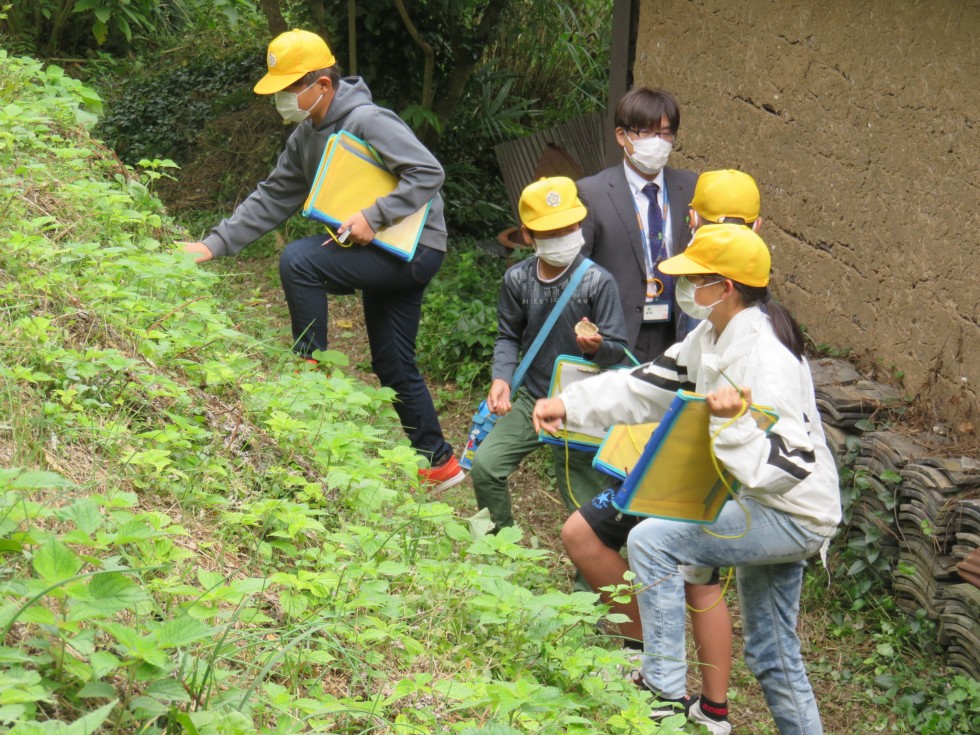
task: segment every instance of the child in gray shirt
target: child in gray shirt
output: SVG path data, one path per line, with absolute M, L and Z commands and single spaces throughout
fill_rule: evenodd
M 547 395 L 556 357 L 562 354 L 579 355 L 601 366 L 621 364 L 626 354 L 625 323 L 616 283 L 608 271 L 591 263 L 531 363 L 519 391 L 511 396 L 511 384 L 521 356 L 530 348 L 584 257 L 579 252 L 583 243 L 580 223 L 587 213 L 578 197 L 574 182 L 562 176 L 536 181 L 524 189 L 519 206 L 525 240 L 534 245 L 536 255 L 509 268 L 504 276 L 498 310 L 498 336 L 495 344 L 491 386 L 487 398 L 488 409 L 500 417 L 473 457 L 472 480 L 479 508 L 487 508 L 497 529 L 514 523 L 507 479 L 526 456 L 540 445 L 530 417 L 536 400 Z M 552 446 L 559 489 L 569 513 L 602 489 L 603 477 L 591 468 L 593 454 Z

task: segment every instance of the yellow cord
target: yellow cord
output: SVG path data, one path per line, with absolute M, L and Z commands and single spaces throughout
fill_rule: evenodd
M 740 418 L 745 415 L 749 408 L 749 404 L 741 396 L 740 390 L 741 405 L 740 410 L 711 435 L 709 444 L 711 457 L 713 466 L 726 491 L 745 513 L 746 517 L 746 528 L 743 532 L 733 535 L 728 535 L 715 533 L 704 527 L 705 532 L 717 538 L 728 539 L 736 539 L 743 538 L 751 528 L 751 513 L 738 497 L 726 478 L 718 462 L 714 448 L 715 441 L 720 433 Z
M 353 244 L 353 242 L 341 242 L 334 233 L 328 226 L 326 229 L 327 233 L 334 242 L 339 246 L 345 248 L 350 248 Z
M 728 590 L 732 579 L 734 575 L 734 568 L 729 568 L 727 574 L 726 572 L 725 580 L 718 598 L 709 606 L 703 609 L 698 609 L 686 603 L 686 608 L 693 613 L 703 613 L 711 610 L 723 601 Z
M 639 457 L 642 454 L 643 450 L 639 445 L 633 433 L 632 426 L 630 425 L 626 425 L 626 430 L 634 449 Z
M 565 452 L 564 459 L 564 464 L 566 484 L 566 491 L 576 509 L 581 507 L 574 494 L 570 476 L 570 470 L 569 453 L 570 451 L 567 430 L 564 435 L 564 448 Z
M 741 409 L 710 436 L 710 453 L 715 471 L 728 493 L 745 513 L 746 519 L 746 530 L 739 534 L 731 535 L 718 534 L 711 531 L 706 527 L 702 527 L 705 532 L 717 538 L 728 539 L 736 539 L 743 538 L 751 528 L 751 512 L 742 502 L 726 479 L 717 459 L 714 449 L 714 443 L 720 433 L 740 418 L 745 415 L 749 408 L 749 404 L 744 399 L 742 389 L 721 370 L 722 376 L 734 387 L 738 390 L 741 401 Z M 687 609 L 694 613 L 701 613 L 708 612 L 723 601 L 734 575 L 734 568 L 729 568 L 725 580 L 718 598 L 715 602 L 703 609 L 697 609 L 686 603 Z

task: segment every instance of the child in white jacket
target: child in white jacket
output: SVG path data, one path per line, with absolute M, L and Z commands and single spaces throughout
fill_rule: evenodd
M 739 502 L 728 502 L 712 526 L 652 518 L 644 520 L 629 533 L 628 547 L 631 566 L 643 591 L 638 596 L 644 635 L 643 683 L 664 703 L 672 703 L 701 722 L 700 703 L 687 697 L 684 631 L 684 591 L 679 566 L 736 567 L 747 664 L 760 683 L 780 733 L 816 735 L 823 732 L 815 699 L 803 665 L 796 629 L 804 560 L 818 552 L 834 533 L 841 516 L 838 477 L 819 419 L 809 369 L 802 355 L 803 339 L 798 326 L 784 308 L 768 298 L 770 255 L 763 241 L 746 227 L 725 224 L 700 227 L 686 252 L 660 263 L 663 273 L 678 276 L 677 303 L 702 323 L 682 343 L 673 346 L 653 362 L 629 372 L 613 371 L 568 387 L 559 397 L 538 401 L 533 416 L 536 426 L 554 431 L 562 419 L 568 426 L 646 423 L 660 419 L 680 388 L 704 394 L 712 416 L 709 429 L 716 458 L 740 481 Z M 771 406 L 780 418 L 767 435 L 746 412 L 748 403 Z M 656 709 L 654 716 L 667 715 L 671 709 Z

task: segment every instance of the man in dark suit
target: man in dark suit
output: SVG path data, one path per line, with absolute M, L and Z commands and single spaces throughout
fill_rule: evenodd
M 695 172 L 665 167 L 681 122 L 677 100 L 667 92 L 637 86 L 626 93 L 617 105 L 615 116 L 617 142 L 624 152 L 624 162 L 577 182 L 580 198 L 589 211 L 581 226 L 586 243 L 581 252 L 613 274 L 618 285 L 626 322 L 628 343 L 641 363 L 651 361 L 671 345 L 682 339 L 695 323 L 678 309 L 674 300 L 673 279 L 656 272 L 656 263 L 684 251 L 690 239 L 688 211 L 697 179 Z

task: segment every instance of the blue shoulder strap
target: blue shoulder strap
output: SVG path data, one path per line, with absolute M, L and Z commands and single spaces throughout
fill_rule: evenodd
M 532 362 L 564 308 L 571 298 L 588 269 L 594 263 L 586 257 L 573 273 L 561 295 L 538 334 L 525 354 L 514 374 L 511 384 L 511 395 L 515 394 Z

